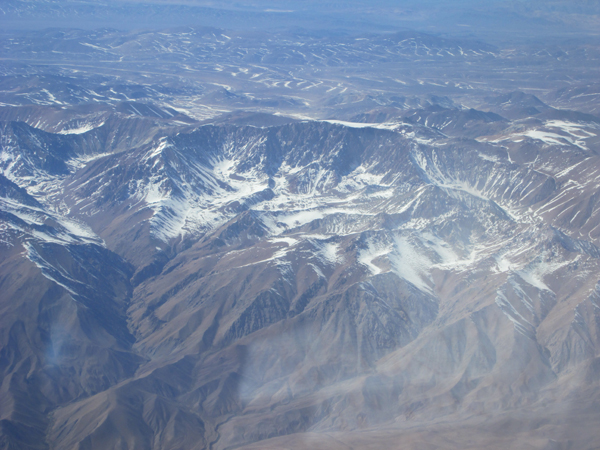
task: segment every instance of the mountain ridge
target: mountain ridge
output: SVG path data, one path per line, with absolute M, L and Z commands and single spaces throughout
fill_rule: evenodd
M 527 40 L 498 36 L 491 47 L 466 30 L 453 38 L 434 32 L 372 33 L 367 25 L 352 32 L 285 30 L 270 32 L 197 27 L 140 31 L 98 30 L 4 31 L 0 86 L 0 449 L 125 449 L 342 448 L 593 449 L 598 441 L 600 346 L 600 224 L 597 95 L 598 48 L 594 38 Z

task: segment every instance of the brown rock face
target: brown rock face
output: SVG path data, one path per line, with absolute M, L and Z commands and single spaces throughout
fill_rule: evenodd
M 499 48 L 407 32 L 377 36 L 279 34 L 272 42 L 257 32 L 228 35 L 212 29 L 161 32 L 45 31 L 41 55 L 30 51 L 28 34 L 0 42 L 4 57 L 41 58 L 3 68 L 0 134 L 0 449 L 25 450 L 438 449 L 505 449 L 588 450 L 598 448 L 600 436 L 600 123 L 587 96 L 598 95 L 592 82 L 585 88 L 575 84 L 576 60 L 597 68 L 598 44 L 546 53 L 528 48 Z M 33 77 L 55 58 L 74 73 Z M 77 71 L 89 66 L 106 74 L 82 83 Z M 83 67 L 67 61 L 71 47 L 87 57 Z M 516 79 L 488 79 L 498 69 Z M 155 60 L 139 48 L 161 49 Z M 581 111 L 566 110 L 571 94 Z M 550 58 L 562 72 L 545 68 Z M 516 84 L 532 87 L 512 93 Z M 24 2 L 11 1 L 11 12 Z
M 384 446 L 402 437 L 409 449 L 424 443 L 434 446 L 447 439 L 470 448 L 512 445 L 557 446 L 594 441 L 594 433 L 585 427 L 596 419 L 600 307 L 598 231 L 595 203 L 597 156 L 577 148 L 539 154 L 535 164 L 511 162 L 521 149 L 507 151 L 489 143 L 442 138 L 434 145 L 419 142 L 401 132 L 315 123 L 256 128 L 205 126 L 125 152 L 100 157 L 63 176 L 32 159 L 29 171 L 41 170 L 57 184 L 52 197 L 34 199 L 15 183 L 4 181 L 4 250 L 2 254 L 2 429 L 6 448 L 232 448 Z M 574 178 L 564 168 L 542 169 L 559 157 L 587 167 Z M 65 216 L 44 209 L 57 200 L 72 205 Z M 575 194 L 568 186 L 574 182 L 582 187 Z

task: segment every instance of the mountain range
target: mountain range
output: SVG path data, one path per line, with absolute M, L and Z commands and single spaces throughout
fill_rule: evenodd
M 201 28 L 141 32 L 58 30 L 12 32 L 3 41 L 0 125 L 0 449 L 374 449 L 399 447 L 409 449 L 598 449 L 600 406 L 600 119 L 597 115 L 598 84 L 590 70 L 598 67 L 598 43 L 528 44 L 515 48 L 411 32 L 376 34 L 253 33 Z M 506 74 L 485 76 L 493 68 Z

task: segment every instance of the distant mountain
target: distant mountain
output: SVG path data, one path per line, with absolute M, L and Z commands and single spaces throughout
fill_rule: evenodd
M 83 28 L 92 29 L 102 27 L 125 29 L 143 29 L 170 26 L 214 26 L 230 29 L 262 29 L 272 31 L 297 28 L 318 32 L 334 29 L 375 32 L 395 32 L 399 27 L 446 34 L 474 34 L 481 38 L 501 40 L 511 40 L 541 36 L 551 38 L 558 35 L 568 37 L 593 32 L 598 23 L 600 9 L 596 1 L 553 1 L 495 0 L 483 4 L 474 0 L 455 0 L 451 4 L 437 0 L 391 2 L 387 0 L 376 0 L 366 4 L 362 1 L 302 1 L 278 0 L 276 5 L 267 0 L 255 1 L 222 1 L 218 3 L 201 0 L 147 0 L 109 0 L 99 3 L 76 0 L 66 2 L 59 0 L 39 0 L 34 3 L 27 0 L 4 0 L 0 13 L 0 21 L 9 29 L 39 29 L 51 27 L 72 27 L 74 22 Z
M 5 31 L 0 88 L 0 449 L 382 449 L 386 448 L 589 449 L 597 447 L 600 395 L 600 123 L 594 104 L 598 56 L 593 37 L 561 43 L 528 41 L 493 46 L 470 37 L 397 30 L 393 33 L 292 30 L 274 32 L 183 27 L 150 31 L 84 30 Z M 1 11 L 25 16 L 98 10 L 101 18 L 108 4 L 9 1 Z M 132 2 L 119 6 L 143 15 L 204 10 L 207 6 L 157 4 L 145 12 Z M 228 15 L 245 15 L 244 5 L 225 3 Z M 358 8 L 357 2 L 329 2 L 321 8 Z M 285 13 L 259 11 L 245 19 Z

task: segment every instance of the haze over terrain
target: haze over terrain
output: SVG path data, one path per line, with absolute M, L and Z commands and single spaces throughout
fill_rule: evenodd
M 269 1 L 107 1 L 4 0 L 0 6 L 0 446 L 4 449 L 492 449 L 600 449 L 600 80 L 599 1 Z

